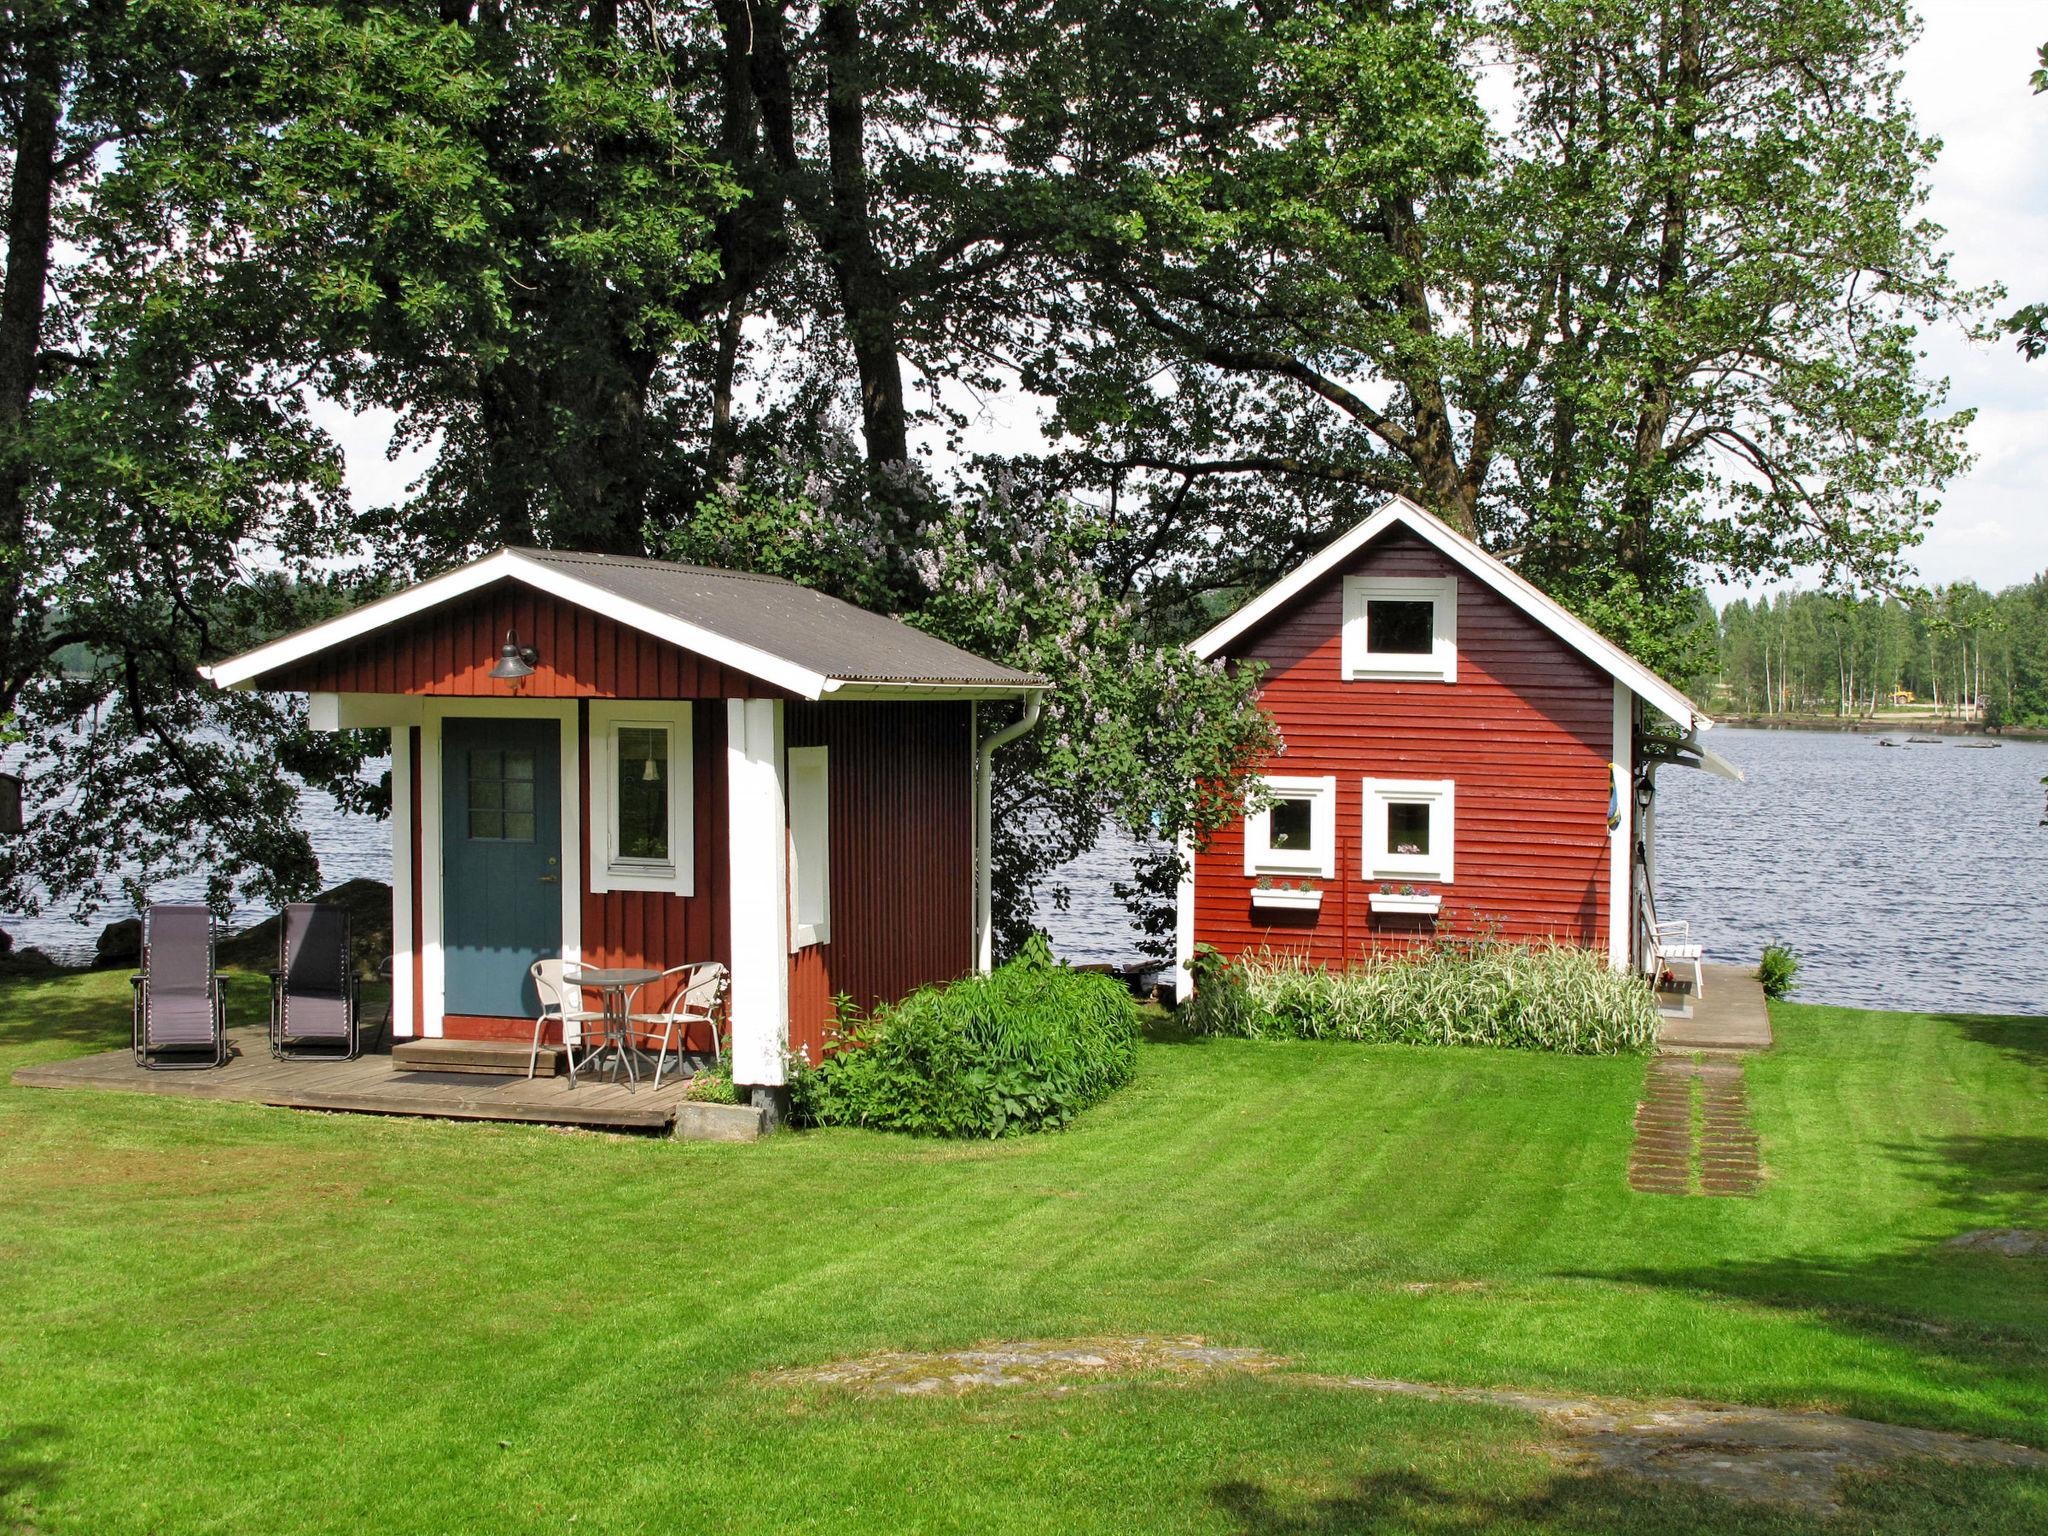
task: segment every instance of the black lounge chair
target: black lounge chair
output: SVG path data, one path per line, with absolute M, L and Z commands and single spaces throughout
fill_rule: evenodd
M 343 908 L 310 903 L 287 904 L 281 916 L 279 966 L 272 971 L 270 1042 L 273 1056 L 281 1060 L 304 1054 L 317 1054 L 327 1059 L 353 1060 L 360 1052 L 359 1015 L 359 983 L 353 972 L 349 918 Z M 301 1046 L 340 1046 L 338 1057 L 333 1051 L 303 1052 Z
M 136 1062 L 146 1069 L 212 1069 L 228 1061 L 223 997 L 215 962 L 215 928 L 211 912 L 204 905 L 162 904 L 149 906 L 143 918 L 142 968 L 132 981 L 132 1038 Z

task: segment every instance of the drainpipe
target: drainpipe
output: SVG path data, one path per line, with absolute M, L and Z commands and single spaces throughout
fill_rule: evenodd
M 975 768 L 975 808 L 974 841 L 976 875 L 975 912 L 975 964 L 977 972 L 988 973 L 993 967 L 992 875 L 992 790 L 993 758 L 997 750 L 1033 730 L 1041 716 L 1042 694 L 1035 690 L 1026 694 L 1025 712 L 1018 721 L 991 736 L 979 746 Z

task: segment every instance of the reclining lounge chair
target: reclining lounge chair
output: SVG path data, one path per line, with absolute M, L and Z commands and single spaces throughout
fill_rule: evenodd
M 359 985 L 352 969 L 350 923 L 345 909 L 308 903 L 287 904 L 281 916 L 279 964 L 272 974 L 270 1041 L 273 1056 L 281 1060 L 304 1054 L 317 1054 L 327 1059 L 353 1060 L 360 1052 Z M 341 1048 L 308 1053 L 300 1048 L 308 1045 Z
M 149 907 L 143 917 L 142 968 L 132 981 L 132 1037 L 136 1063 L 147 1069 L 211 1069 L 228 1061 L 223 998 L 215 962 L 215 929 L 211 913 L 204 905 L 162 904 Z

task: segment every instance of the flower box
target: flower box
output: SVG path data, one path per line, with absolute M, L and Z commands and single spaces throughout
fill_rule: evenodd
M 1410 894 L 1375 892 L 1369 896 L 1372 912 L 1432 916 L 1439 914 L 1442 901 L 1440 894 Z
M 1252 904 L 1255 909 L 1306 911 L 1318 911 L 1324 894 L 1320 889 L 1307 891 L 1279 888 L 1254 888 L 1252 892 Z

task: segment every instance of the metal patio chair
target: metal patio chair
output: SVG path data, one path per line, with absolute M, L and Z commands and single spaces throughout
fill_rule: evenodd
M 572 994 L 578 1002 L 584 1001 L 581 987 L 564 980 L 565 963 L 559 956 L 536 961 L 528 969 L 539 1000 L 529 1064 L 528 1081 L 534 1078 L 543 1035 L 550 1022 L 560 1027 L 572 1090 L 576 1085 L 579 1049 L 585 1061 L 603 1049 L 608 1041 L 605 1014 L 600 1010 L 567 1006 Z M 586 1028 L 593 1023 L 600 1027 L 593 1032 Z
M 291 903 L 281 913 L 279 963 L 271 974 L 270 1046 L 273 1057 L 282 1060 L 305 1054 L 303 1045 L 340 1046 L 339 1056 L 325 1050 L 312 1053 L 327 1059 L 353 1060 L 360 1052 L 360 985 L 353 972 L 350 923 L 344 908 L 310 903 Z
M 218 1068 L 228 1060 L 223 997 L 215 961 L 216 926 L 207 906 L 192 904 L 158 904 L 147 908 L 143 920 L 141 971 L 132 979 L 132 1044 L 137 1065 L 150 1070 Z M 207 1055 L 190 1059 L 161 1059 L 163 1052 L 195 1053 L 203 1050 Z
M 679 965 L 665 970 L 659 979 L 640 988 L 661 1001 L 652 1012 L 628 1011 L 628 1022 L 641 1037 L 661 1036 L 653 1087 L 658 1090 L 670 1050 L 674 1050 L 678 1064 L 687 1048 L 690 1026 L 701 1023 L 708 1029 L 713 1062 L 722 1060 L 721 1033 L 728 973 L 724 964 L 713 961 Z

